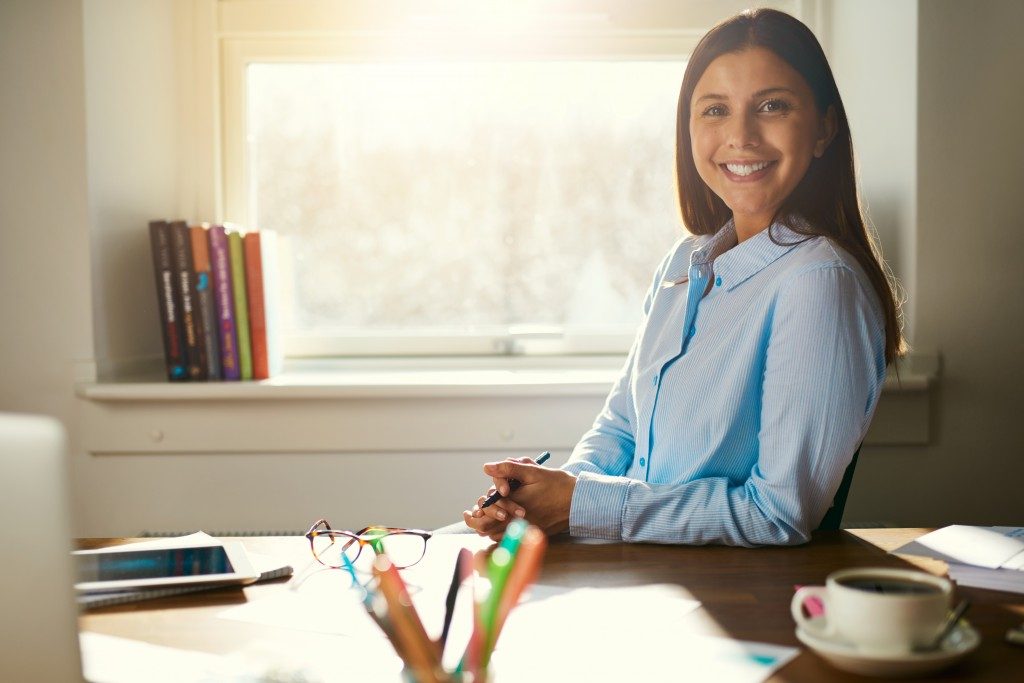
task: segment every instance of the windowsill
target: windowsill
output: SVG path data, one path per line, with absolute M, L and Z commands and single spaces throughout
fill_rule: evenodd
M 605 396 L 618 375 L 624 358 L 616 355 L 564 358 L 474 358 L 301 360 L 289 362 L 281 374 L 269 380 L 232 382 L 167 382 L 157 368 L 113 381 L 83 382 L 76 387 L 78 396 L 93 401 L 226 401 L 379 398 L 486 398 L 546 396 Z M 924 392 L 937 378 L 937 364 L 920 354 L 903 363 L 898 379 L 891 372 L 882 393 Z
M 80 382 L 75 389 L 82 399 L 83 449 L 92 455 L 310 453 L 462 453 L 554 451 L 569 452 L 592 423 L 621 367 L 623 356 L 558 358 L 553 357 L 374 359 L 293 362 L 280 376 L 267 381 L 172 383 L 165 381 L 159 367 L 112 381 Z M 932 363 L 916 358 L 902 364 L 899 382 L 890 377 L 864 444 L 868 446 L 918 446 L 930 443 L 930 388 L 938 374 L 937 355 Z

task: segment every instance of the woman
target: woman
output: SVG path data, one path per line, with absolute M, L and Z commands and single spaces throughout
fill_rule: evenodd
M 829 507 L 846 468 L 869 426 L 889 363 L 903 350 L 898 303 L 862 217 L 857 195 L 849 124 L 832 74 L 820 45 L 808 28 L 792 16 L 762 8 L 737 15 L 712 29 L 696 47 L 683 78 L 677 120 L 677 179 L 682 218 L 692 234 L 676 244 L 658 269 L 646 300 L 644 320 L 622 372 L 595 423 L 560 470 L 544 468 L 523 460 L 489 464 L 483 469 L 504 495 L 511 477 L 523 485 L 496 505 L 464 512 L 464 521 L 478 533 L 497 538 L 512 517 L 523 516 L 549 533 L 662 543 L 797 544 L 807 541 Z

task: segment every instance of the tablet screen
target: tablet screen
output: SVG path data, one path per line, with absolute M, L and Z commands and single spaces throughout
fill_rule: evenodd
M 158 578 L 190 577 L 233 573 L 234 570 L 223 546 L 184 548 L 119 552 L 111 552 L 76 555 L 78 582 L 117 581 Z

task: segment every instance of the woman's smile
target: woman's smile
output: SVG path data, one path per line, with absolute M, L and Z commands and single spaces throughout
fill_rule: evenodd
M 769 160 L 760 161 L 754 160 L 746 161 L 729 161 L 718 164 L 728 179 L 734 182 L 755 182 L 762 179 L 769 174 L 776 162 Z

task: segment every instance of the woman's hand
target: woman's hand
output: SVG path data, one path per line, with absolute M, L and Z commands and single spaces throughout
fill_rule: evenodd
M 502 498 L 486 508 L 481 507 L 485 500 L 497 491 L 497 479 L 494 484 L 483 496 L 478 498 L 473 508 L 463 513 L 465 523 L 479 534 L 490 538 L 495 541 L 500 540 L 508 523 L 515 517 L 521 518 L 525 516 L 525 509 L 508 498 Z M 517 460 L 511 459 L 507 461 L 529 464 L 533 464 L 534 460 L 527 458 L 521 458 Z
M 509 521 L 517 517 L 523 517 L 549 535 L 560 533 L 569 529 L 569 513 L 576 480 L 575 476 L 562 470 L 547 468 L 534 464 L 532 460 L 524 458 L 518 461 L 512 460 L 485 464 L 484 472 L 493 477 L 494 485 L 487 495 L 497 490 L 505 497 L 487 508 L 480 508 L 485 498 L 479 498 L 472 511 L 463 511 L 465 523 L 480 534 L 488 536 L 493 540 L 500 539 Z M 510 493 L 509 479 L 517 479 L 522 485 L 515 491 Z

